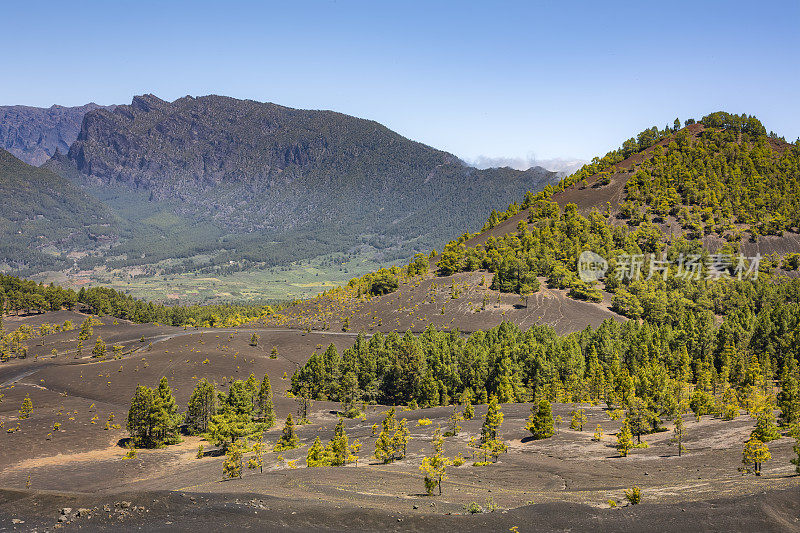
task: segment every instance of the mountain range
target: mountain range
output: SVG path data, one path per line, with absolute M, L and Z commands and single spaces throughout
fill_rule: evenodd
M 130 105 L 85 109 L 78 135 L 65 151 L 67 131 L 55 143 L 44 142 L 50 127 L 40 113 L 32 123 L 17 125 L 15 131 L 29 132 L 20 146 L 39 146 L 26 149 L 30 159 L 47 147 L 56 149 L 43 167 L 66 179 L 101 202 L 117 222 L 108 224 L 109 234 L 76 263 L 82 269 L 163 265 L 163 261 L 182 262 L 170 271 L 220 270 L 231 271 L 273 266 L 334 253 L 367 253 L 383 263 L 408 258 L 416 252 L 443 245 L 456 230 L 477 230 L 491 208 L 511 202 L 529 190 L 539 190 L 556 180 L 556 173 L 537 167 L 522 171 L 506 168 L 475 169 L 451 154 L 405 138 L 378 123 L 330 111 L 303 110 L 222 96 L 184 97 L 169 103 L 150 94 L 134 97 Z M 59 267 L 73 247 L 45 238 L 28 254 L 29 260 L 14 266 L 28 273 Z M 44 246 L 56 246 L 44 255 Z
M 64 154 L 76 139 L 80 131 L 83 118 L 86 112 L 103 107 L 93 103 L 76 107 L 66 107 L 55 104 L 49 108 L 41 108 L 25 106 L 0 106 L 0 147 L 26 163 L 37 166 L 44 164 L 58 149 Z

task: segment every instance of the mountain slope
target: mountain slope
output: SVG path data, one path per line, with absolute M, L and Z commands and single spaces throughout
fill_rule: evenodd
M 4 199 L 0 204 L 0 263 L 19 271 L 63 268 L 70 265 L 65 260 L 64 253 L 73 250 L 89 250 L 114 239 L 117 221 L 104 205 L 61 177 L 48 170 L 26 164 L 0 148 L 0 196 Z M 42 251 L 45 247 L 50 247 L 47 254 Z
M 521 204 L 514 202 L 504 213 L 493 211 L 482 232 L 449 242 L 441 254 L 418 258 L 405 269 L 367 275 L 346 288 L 286 308 L 267 321 L 271 324 L 291 324 L 327 328 L 354 324 L 371 329 L 423 329 L 428 324 L 471 331 L 506 319 L 522 326 L 545 323 L 560 331 L 574 331 L 609 318 L 644 318 L 654 323 L 676 321 L 690 312 L 724 314 L 730 304 L 721 300 L 715 278 L 735 279 L 758 273 L 795 276 L 800 262 L 800 207 L 800 144 L 790 144 L 767 132 L 755 117 L 714 113 L 681 129 L 647 130 L 553 186 L 537 194 L 527 194 Z M 609 261 L 601 282 L 580 278 L 578 258 L 586 249 Z M 698 279 L 687 282 L 682 261 L 691 255 L 701 259 Z M 618 277 L 630 257 L 641 257 L 641 276 Z M 372 289 L 377 278 L 396 277 L 397 292 Z M 662 277 L 651 272 L 649 258 L 663 258 L 668 272 Z M 755 253 L 774 254 L 760 262 Z
M 537 167 L 524 172 L 507 168 L 478 170 L 465 165 L 455 156 L 409 140 L 375 122 L 328 111 L 297 110 L 271 104 L 218 96 L 185 97 L 170 103 L 151 95 L 136 96 L 130 105 L 86 113 L 80 134 L 66 156 L 82 183 L 103 189 L 146 191 L 152 201 L 163 202 L 174 216 L 231 234 L 236 252 L 226 262 L 243 260 L 276 264 L 289 258 L 300 259 L 365 245 L 379 250 L 384 261 L 409 257 L 415 251 L 442 245 L 456 228 L 476 229 L 492 206 L 510 201 L 527 190 L 538 190 L 555 179 L 556 174 Z
M 23 106 L 0 106 L 0 146 L 22 161 L 32 165 L 39 166 L 48 160 L 58 150 L 65 154 L 80 132 L 83 116 L 89 111 L 103 107 L 93 103 L 82 106 L 68 107 L 56 105 L 46 108 Z

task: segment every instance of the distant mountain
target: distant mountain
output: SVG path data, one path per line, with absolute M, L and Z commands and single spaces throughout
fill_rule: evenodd
M 214 227 L 234 236 L 227 248 L 242 252 L 228 261 L 246 258 L 251 261 L 279 262 L 278 258 L 302 259 L 366 244 L 385 252 L 388 259 L 407 257 L 415 251 L 444 244 L 457 229 L 478 230 L 492 207 L 508 203 L 528 190 L 539 190 L 556 179 L 554 173 L 538 168 L 521 171 L 505 168 L 480 170 L 467 166 L 451 154 L 408 140 L 378 123 L 330 111 L 297 110 L 273 104 L 217 96 L 185 97 L 169 103 L 152 95 L 135 96 L 131 104 L 87 112 L 77 140 L 53 167 L 87 185 L 104 190 L 146 192 L 151 200 L 169 206 L 173 215 L 199 224 L 191 227 Z M 177 247 L 169 247 L 169 254 L 183 254 Z M 197 243 L 186 254 L 199 252 Z M 219 248 L 215 233 L 213 246 Z
M 12 270 L 21 271 L 60 269 L 71 266 L 64 253 L 73 250 L 87 251 L 111 242 L 116 237 L 116 219 L 103 204 L 63 178 L 48 170 L 31 166 L 16 158 L 7 151 L 0 149 L 0 214 L 0 268 L 4 264 Z
M 523 170 L 538 166 L 557 173 L 559 177 L 568 176 L 581 168 L 587 162 L 582 160 L 576 159 L 555 158 L 551 159 L 539 159 L 532 157 L 501 157 L 479 156 L 478 157 L 468 161 L 470 165 L 480 169 L 499 167 L 508 167 L 519 170 Z
M 56 150 L 66 153 L 80 132 L 83 116 L 89 111 L 103 107 L 93 103 L 77 107 L 66 107 L 55 105 L 49 108 L 42 108 L 23 106 L 0 106 L 0 146 L 16 157 L 29 164 L 39 166 L 55 154 Z

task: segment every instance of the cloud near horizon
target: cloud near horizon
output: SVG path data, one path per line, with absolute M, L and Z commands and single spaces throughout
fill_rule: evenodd
M 464 160 L 470 165 L 480 169 L 500 167 L 509 167 L 518 170 L 525 170 L 537 166 L 566 175 L 576 171 L 586 162 L 579 159 L 564 158 L 538 159 L 534 156 L 522 157 L 493 157 L 480 155 L 475 158 Z

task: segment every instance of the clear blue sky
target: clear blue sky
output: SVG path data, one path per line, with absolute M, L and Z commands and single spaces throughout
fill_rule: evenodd
M 0 104 L 62 105 L 128 103 L 133 95 L 148 92 L 169 100 L 185 95 L 221 94 L 297 107 L 331 109 L 379 121 L 406 136 L 468 158 L 484 156 L 591 157 L 615 147 L 641 129 L 719 110 L 757 115 L 768 128 L 792 140 L 800 136 L 800 2 L 681 1 L 657 2 L 437 2 L 433 1 L 207 2 L 4 2 L 0 15 L 3 47 Z

